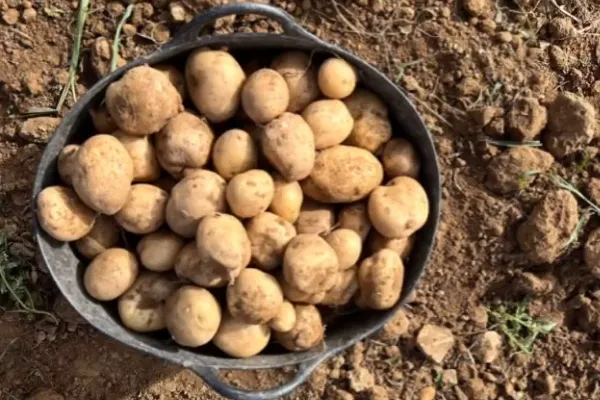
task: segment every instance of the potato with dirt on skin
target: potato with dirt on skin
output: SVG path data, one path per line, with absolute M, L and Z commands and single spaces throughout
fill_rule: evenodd
M 354 119 L 358 119 L 365 114 L 370 114 L 381 117 L 388 117 L 388 109 L 379 96 L 369 90 L 360 88 L 356 90 L 348 97 L 343 100 L 344 103 L 350 112 Z
M 429 215 L 429 202 L 427 194 L 419 182 L 409 177 L 397 177 L 392 180 L 385 186 L 380 186 L 371 193 L 368 203 L 368 210 L 369 216 L 374 228 L 382 235 L 389 238 L 405 238 L 410 236 L 423 227 L 427 220 Z
M 262 125 L 271 121 L 285 112 L 288 107 L 290 99 L 290 94 L 285 80 L 277 71 L 267 68 L 263 68 L 253 73 L 249 76 L 244 84 L 242 91 L 241 98 L 243 108 L 250 119 L 258 125 Z
M 295 305 L 296 317 L 296 321 L 293 328 L 287 332 L 274 332 L 275 339 L 285 348 L 291 351 L 304 351 L 316 346 L 323 340 L 325 329 L 318 309 L 312 305 Z
M 75 246 L 79 253 L 88 259 L 92 259 L 107 249 L 115 246 L 118 242 L 120 238 L 120 230 L 114 218 L 104 215 L 98 215 L 90 232 L 82 238 L 75 242 Z
M 92 230 L 97 214 L 80 201 L 75 192 L 71 189 L 60 186 L 51 186 L 42 190 L 38 195 L 36 204 L 38 220 L 43 230 L 55 239 L 67 242 L 74 241 L 82 238 Z
M 298 219 L 303 201 L 303 193 L 300 185 L 297 181 L 289 182 L 278 174 L 273 175 L 275 189 L 273 199 L 269 208 L 270 211 L 291 223 L 294 223 Z
M 326 292 L 324 297 L 321 301 L 320 304 L 332 307 L 340 307 L 348 304 L 359 290 L 358 281 L 358 268 L 354 266 L 349 269 L 338 272 L 335 284 L 331 289 Z
M 183 238 L 167 230 L 159 230 L 159 231 L 151 233 L 141 238 L 136 247 L 136 250 L 139 256 L 140 261 L 143 266 L 152 271 L 161 272 L 168 271 L 174 268 L 177 257 L 185 245 Z
M 199 256 L 195 241 L 185 245 L 176 257 L 174 267 L 176 274 L 181 278 L 189 280 L 201 287 L 210 288 L 225 287 L 230 281 L 229 271 L 221 265 L 214 263 L 205 263 Z
M 101 134 L 93 136 L 84 142 L 76 153 L 75 170 L 73 177 L 73 186 L 77 194 L 83 202 L 96 211 L 108 215 L 114 215 L 124 206 L 127 201 L 134 175 L 134 166 L 130 155 L 121 142 L 113 136 Z
M 362 240 L 359 235 L 355 231 L 348 229 L 337 229 L 326 235 L 325 239 L 329 245 L 333 248 L 337 255 L 340 270 L 346 270 L 352 267 L 357 263 L 362 251 Z
M 274 195 L 274 183 L 272 178 L 266 171 L 254 169 L 237 175 L 229 181 L 226 191 L 227 202 L 230 208 L 235 215 L 241 218 L 252 218 L 266 211 L 270 205 Z
M 294 326 L 296 321 L 296 315 L 294 305 L 288 301 L 284 300 L 277 314 L 274 318 L 270 320 L 268 324 L 271 329 L 275 331 L 282 332 L 287 332 L 291 330 Z
M 402 238 L 388 238 L 383 236 L 376 232 L 372 232 L 369 238 L 369 246 L 370 250 L 374 253 L 380 250 L 385 248 L 390 249 L 394 251 L 403 259 L 407 257 L 410 253 L 414 245 L 414 241 L 415 239 L 414 235 L 408 237 Z
M 161 171 L 157 158 L 155 147 L 148 136 L 134 136 L 125 134 L 121 131 L 117 130 L 113 134 L 123 145 L 128 152 L 132 160 L 134 169 L 134 173 L 133 182 L 148 182 L 156 180 L 160 177 Z
M 363 148 L 373 153 L 377 153 L 381 149 L 382 145 L 389 141 L 392 136 L 392 128 L 387 108 L 383 102 L 374 94 L 368 90 L 358 89 L 350 96 L 343 100 L 354 119 L 354 126 L 352 131 L 345 142 L 345 144 Z
M 388 249 L 382 249 L 363 261 L 358 270 L 359 296 L 357 303 L 362 307 L 380 310 L 392 308 L 398 301 L 401 294 L 404 278 L 404 266 L 399 256 L 395 251 Z
M 165 303 L 167 299 L 180 285 L 177 281 L 168 275 L 151 272 L 142 272 L 138 277 L 133 285 L 118 299 L 118 311 L 121 320 L 126 327 L 137 332 L 151 332 L 161 330 L 166 328 L 165 319 Z
M 168 297 L 165 306 L 165 324 L 174 341 L 182 346 L 191 347 L 199 347 L 211 341 L 218 331 L 222 318 L 221 309 L 216 299 L 208 290 L 193 286 L 183 286 Z
M 233 283 L 228 286 L 226 294 L 227 302 L 227 308 L 233 317 L 247 323 L 256 324 L 262 324 L 266 323 L 275 317 L 278 313 L 283 301 L 283 295 L 282 290 L 275 277 L 255 268 L 246 268 L 242 270 Z
M 367 205 L 365 202 L 360 202 L 347 205 L 339 212 L 338 218 L 339 228 L 352 230 L 359 234 L 359 235 L 363 241 L 367 238 L 372 226 L 368 216 Z
M 331 205 L 327 204 L 318 203 L 311 200 L 305 200 L 302 204 L 300 212 L 295 224 L 296 228 L 298 234 L 321 234 L 329 231 L 335 226 L 335 210 Z
M 252 259 L 255 265 L 262 270 L 269 271 L 274 269 L 281 265 L 285 249 L 290 240 L 296 235 L 296 230 L 293 224 L 274 214 L 269 212 L 264 212 L 249 220 L 246 226 L 247 233 L 251 243 L 252 253 Z
M 326 96 L 332 99 L 342 99 L 352 94 L 355 90 L 358 78 L 355 69 L 349 63 L 342 59 L 338 58 L 328 58 L 320 67 L 318 73 L 318 82 L 320 90 Z
M 87 293 L 96 300 L 106 301 L 115 300 L 126 292 L 134 283 L 138 274 L 138 263 L 134 254 L 125 249 L 119 248 L 110 248 L 95 257 L 85 270 L 83 280 Z
M 152 134 L 160 130 L 169 120 L 177 115 L 183 109 L 181 96 L 165 74 L 144 64 L 131 69 L 125 73 L 121 79 L 110 84 L 106 92 L 105 100 L 108 111 L 118 127 L 127 134 L 136 135 L 145 135 Z
M 120 226 L 129 232 L 137 234 L 147 234 L 158 230 L 165 221 L 165 212 L 167 203 L 169 196 L 167 192 L 153 185 L 140 183 L 132 186 L 127 201 L 118 213 L 115 214 L 115 220 Z
M 231 129 L 222 134 L 215 142 L 212 154 L 212 159 L 216 172 L 225 179 L 228 180 L 237 175 L 256 168 L 258 164 L 258 152 L 256 144 L 250 134 L 240 129 Z
M 417 179 L 420 172 L 420 158 L 413 145 L 405 139 L 399 138 L 391 140 L 385 145 L 382 156 L 382 161 L 385 172 L 389 177 L 393 178 L 399 176 L 408 176 Z
M 352 131 L 354 123 L 352 116 L 343 102 L 339 100 L 320 100 L 312 103 L 302 112 L 302 116 L 306 121 L 313 132 L 315 139 L 315 146 L 317 150 L 323 149 L 341 144 L 349 136 Z
M 201 48 L 191 53 L 188 57 L 185 69 L 185 78 L 189 95 L 196 107 L 210 122 L 217 123 L 222 122 L 233 117 L 239 108 L 242 88 L 246 78 L 244 71 L 234 57 L 224 51 L 212 50 Z
M 183 73 L 176 67 L 172 65 L 168 64 L 162 64 L 160 65 L 154 66 L 155 69 L 161 72 L 166 76 L 176 89 L 180 95 L 182 99 L 186 99 L 186 91 L 185 78 Z
M 57 167 L 59 175 L 62 181 L 67 185 L 72 186 L 73 177 L 76 172 L 76 158 L 77 152 L 80 146 L 78 145 L 72 144 L 64 147 L 61 151 L 58 157 L 57 162 Z
M 271 67 L 283 77 L 288 87 L 290 99 L 287 111 L 294 113 L 300 112 L 306 108 L 306 106 L 318 98 L 320 94 L 317 79 L 317 69 L 312 65 L 311 58 L 308 54 L 300 51 L 289 51 L 280 54 L 273 60 Z
M 168 122 L 156 135 L 156 148 L 158 161 L 163 168 L 173 176 L 178 179 L 182 177 L 183 171 L 187 168 L 202 168 L 209 161 L 212 146 L 214 139 L 214 135 L 209 125 L 198 116 L 191 112 L 186 110 L 179 114 Z
M 308 304 L 316 305 L 320 303 L 324 298 L 326 294 L 326 291 L 322 291 L 317 293 L 307 293 L 300 290 L 289 284 L 283 277 L 283 275 L 277 276 L 285 299 L 293 303 Z M 327 279 L 331 282 L 329 284 L 333 286 L 335 283 L 335 278 L 331 277 Z
M 222 319 L 220 326 L 212 341 L 214 345 L 227 354 L 233 357 L 240 358 L 247 358 L 259 354 L 268 344 L 271 336 L 271 332 L 268 326 L 264 324 L 252 324 L 238 319 L 227 314 L 225 314 Z
M 90 113 L 95 130 L 99 133 L 111 133 L 117 130 L 118 128 L 115 122 L 109 113 L 105 105 L 103 105 L 96 108 L 90 108 Z

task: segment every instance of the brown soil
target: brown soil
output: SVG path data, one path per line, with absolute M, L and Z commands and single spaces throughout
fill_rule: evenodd
M 592 178 L 599 176 L 596 110 L 600 107 L 600 41 L 596 25 L 600 9 L 593 0 L 443 0 L 273 0 L 319 37 L 345 47 L 380 68 L 407 91 L 435 137 L 444 174 L 443 215 L 434 256 L 409 306 L 386 330 L 325 363 L 293 397 L 301 399 L 431 399 L 437 387 L 437 399 L 600 399 L 598 336 L 600 332 L 600 260 L 584 256 L 584 245 L 590 232 L 598 225 L 598 215 L 590 217 L 576 241 L 561 249 L 577 217 L 571 199 L 550 195 L 558 188 L 543 176 L 515 185 L 523 168 L 539 165 L 585 191 Z M 219 397 L 192 373 L 125 348 L 87 326 L 60 300 L 44 268 L 36 266 L 30 227 L 29 195 L 35 168 L 55 120 L 26 121 L 18 115 L 32 108 L 54 106 L 67 77 L 77 3 L 54 0 L 0 0 L 0 229 L 9 237 L 9 254 L 31 262 L 27 273 L 38 308 L 55 312 L 61 321 L 56 326 L 49 318 L 8 312 L 0 313 L 0 399 L 25 399 L 44 389 L 35 399 L 211 399 Z M 120 57 L 126 61 L 155 50 L 194 15 L 222 0 L 184 0 L 171 4 L 164 0 L 138 3 L 124 30 Z M 517 352 L 504 340 L 497 355 L 488 353 L 498 345 L 495 335 L 480 335 L 492 326 L 484 307 L 492 309 L 508 301 L 518 301 L 530 296 L 529 311 L 533 317 L 556 321 L 557 328 L 534 343 L 532 355 Z M 84 37 L 84 59 L 76 85 L 80 96 L 108 68 L 110 44 L 126 2 L 94 1 Z M 265 388 L 286 380 L 291 370 L 223 373 L 224 377 L 236 385 Z M 511 156 L 500 142 L 489 143 L 485 138 L 542 140 L 548 151 L 536 160 Z M 223 18 L 215 26 L 217 32 L 278 30 L 277 26 L 263 18 Z M 526 226 L 542 239 L 531 246 L 516 241 L 518 230 L 527 219 Z M 428 324 L 423 336 L 442 332 L 447 340 L 432 337 L 417 346 L 418 333 Z M 421 349 L 445 353 L 440 365 L 430 360 Z M 495 183 L 486 186 L 491 161 Z M 587 204 L 578 199 L 579 215 L 584 215 Z M 596 242 L 589 244 L 587 254 L 595 252 Z M 70 95 L 65 110 L 74 103 Z

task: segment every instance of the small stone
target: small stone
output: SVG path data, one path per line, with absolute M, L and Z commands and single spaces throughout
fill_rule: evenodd
M 382 386 L 376 385 L 369 391 L 369 395 L 368 399 L 371 400 L 388 400 L 389 398 L 388 392 L 386 388 Z
M 14 25 L 18 22 L 19 18 L 19 11 L 15 9 L 9 9 L 2 14 L 2 18 L 5 23 L 9 25 Z
M 18 135 L 25 140 L 35 143 L 47 143 L 62 119 L 59 118 L 49 117 L 38 117 L 34 118 L 31 118 L 25 121 Z
M 378 336 L 381 340 L 391 342 L 395 342 L 403 335 L 408 331 L 409 325 L 409 321 L 406 316 L 403 310 L 399 310 L 392 319 L 387 323 L 384 326 L 379 332 Z
M 552 19 L 549 23 L 548 28 L 550 36 L 554 39 L 559 40 L 563 40 L 571 37 L 575 35 L 576 30 L 571 19 L 566 17 L 560 17 Z
M 453 386 L 457 384 L 458 384 L 458 380 L 457 371 L 456 369 L 447 369 L 442 372 L 442 377 L 441 379 L 443 384 L 449 386 Z
M 169 9 L 171 18 L 173 22 L 177 23 L 181 23 L 185 22 L 186 18 L 186 11 L 184 7 L 181 3 L 177 2 L 174 2 L 169 4 Z
M 132 37 L 136 35 L 137 31 L 137 29 L 135 25 L 131 24 L 124 24 L 122 29 L 123 33 L 126 37 Z
M 37 17 L 37 13 L 35 9 L 31 8 L 26 8 L 23 12 L 22 14 L 22 18 L 25 23 L 28 23 L 34 21 Z
M 474 17 L 478 17 L 485 16 L 490 14 L 492 8 L 489 0 L 463 0 L 463 5 L 465 9 L 470 15 Z
M 481 362 L 489 364 L 494 362 L 498 358 L 500 354 L 502 343 L 502 337 L 497 332 L 493 331 L 488 331 L 479 336 L 477 340 L 477 344 L 475 353 L 477 357 Z
M 442 363 L 442 362 L 448 353 L 453 347 L 455 342 L 455 338 L 450 330 L 446 328 L 434 325 L 426 324 L 428 325 L 423 326 L 417 336 L 417 345 L 422 352 L 431 360 L 437 363 Z
M 520 98 L 514 101 L 507 115 L 507 128 L 508 132 L 514 139 L 522 141 L 529 140 L 533 140 L 538 136 L 545 127 L 547 123 L 547 112 L 546 108 L 540 105 L 537 99 L 528 97 L 526 98 Z
M 550 153 L 534 148 L 521 146 L 508 149 L 497 156 L 488 164 L 487 173 L 486 186 L 491 190 L 499 194 L 507 194 L 522 189 L 522 184 L 528 185 L 536 178 L 533 176 L 524 178 L 523 174 L 532 171 L 545 172 L 552 166 L 554 159 Z
M 27 399 L 28 400 L 64 400 L 64 396 L 63 396 L 51 389 L 47 389 L 45 388 L 43 389 L 37 390 L 34 394 L 30 395 Z
M 470 318 L 476 327 L 480 329 L 486 329 L 488 322 L 488 312 L 484 306 L 479 305 L 473 308 L 470 314 Z
M 420 392 L 419 399 L 420 400 L 434 400 L 436 395 L 436 389 L 431 386 L 423 388 Z
M 358 393 L 371 389 L 375 384 L 375 379 L 371 372 L 367 368 L 363 367 L 356 367 L 348 373 L 349 385 L 350 389 Z
M 512 41 L 513 39 L 513 37 L 511 33 L 506 31 L 502 31 L 504 32 L 500 32 L 496 35 L 496 39 L 501 42 L 506 43 L 508 43 Z

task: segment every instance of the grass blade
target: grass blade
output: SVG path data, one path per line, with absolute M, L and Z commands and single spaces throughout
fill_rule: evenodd
M 112 46 L 112 55 L 110 69 L 110 73 L 117 69 L 117 63 L 120 44 L 121 38 L 121 33 L 123 26 L 127 20 L 131 16 L 134 6 L 133 2 L 127 6 L 127 7 L 118 25 L 116 30 L 115 35 Z

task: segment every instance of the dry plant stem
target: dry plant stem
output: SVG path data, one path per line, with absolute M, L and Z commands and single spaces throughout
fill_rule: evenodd
M 117 69 L 117 63 L 118 57 L 121 38 L 121 33 L 123 26 L 127 20 L 131 15 L 134 7 L 134 3 L 130 3 L 127 7 L 118 25 L 116 30 L 115 35 L 112 46 L 112 54 L 110 70 L 111 72 Z
M 0 353 L 0 363 L 4 357 L 8 352 L 8 351 L 13 344 L 20 338 L 18 337 L 11 340 L 3 351 L 4 352 Z
M 581 24 L 581 20 L 570 13 L 557 4 L 556 0 L 551 0 L 551 3 L 564 15 L 572 19 L 579 24 Z

